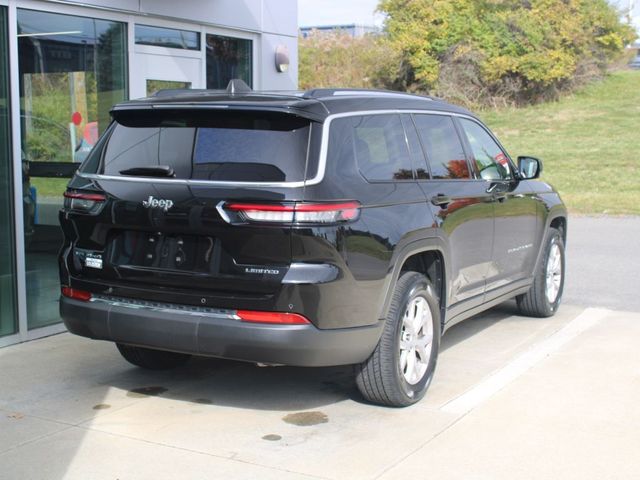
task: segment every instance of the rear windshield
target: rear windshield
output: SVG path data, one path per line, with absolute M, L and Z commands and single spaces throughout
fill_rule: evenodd
M 311 127 L 310 120 L 292 115 L 269 112 L 220 112 L 207 110 L 185 113 L 178 111 L 157 111 L 119 112 L 109 132 L 107 140 L 97 147 L 82 168 L 83 172 L 118 176 L 129 170 L 137 168 L 170 167 L 178 179 L 248 182 L 292 182 L 305 180 L 307 154 Z M 148 174 L 137 171 L 135 175 L 144 176 Z

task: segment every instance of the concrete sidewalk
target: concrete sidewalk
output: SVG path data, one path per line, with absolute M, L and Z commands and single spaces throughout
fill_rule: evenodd
M 352 382 L 350 368 L 260 368 L 246 364 L 199 359 L 184 368 L 169 372 L 146 372 L 129 366 L 118 354 L 113 345 L 64 334 L 0 350 L 0 479 L 276 479 L 321 478 L 332 479 L 419 478 L 458 479 L 573 479 L 640 478 L 640 358 L 637 345 L 640 334 L 640 314 L 564 306 L 554 318 L 542 320 L 514 316 L 514 306 L 507 304 L 454 327 L 446 334 L 435 380 L 425 401 L 406 409 L 390 409 L 363 404 Z

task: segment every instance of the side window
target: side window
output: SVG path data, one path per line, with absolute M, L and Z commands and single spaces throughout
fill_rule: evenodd
M 411 159 L 408 149 L 402 124 L 398 115 L 378 115 L 354 117 L 353 126 L 353 146 L 358 167 L 362 175 L 369 181 L 409 180 L 413 178 Z
M 470 179 L 470 173 L 463 147 L 452 119 L 448 116 L 442 115 L 416 114 L 414 118 L 419 135 L 428 158 L 433 179 Z
M 476 122 L 466 119 L 460 119 L 461 126 L 462 125 L 469 143 L 471 147 L 474 161 L 481 178 L 488 180 L 493 180 L 510 179 L 512 175 L 508 159 L 505 154 L 485 129 Z

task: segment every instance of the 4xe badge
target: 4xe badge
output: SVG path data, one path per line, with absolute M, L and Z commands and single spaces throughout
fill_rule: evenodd
M 152 196 L 149 196 L 148 199 L 142 202 L 143 207 L 148 208 L 160 208 L 167 212 L 174 204 L 172 200 L 164 199 L 157 199 Z

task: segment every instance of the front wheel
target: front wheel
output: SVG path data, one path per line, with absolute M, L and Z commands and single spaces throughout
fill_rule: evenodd
M 425 276 L 416 272 L 406 272 L 401 276 L 396 285 L 382 335 L 372 355 L 364 362 L 356 367 L 356 383 L 364 398 L 373 403 L 397 407 L 404 407 L 415 403 L 424 397 L 434 374 L 440 341 L 440 313 L 437 299 L 431 285 Z
M 546 238 L 542 260 L 535 275 L 533 284 L 528 292 L 516 298 L 519 309 L 523 315 L 535 317 L 549 317 L 555 314 L 560 304 L 563 292 L 565 271 L 565 252 L 563 238 L 561 232 L 554 228 L 550 228 Z

